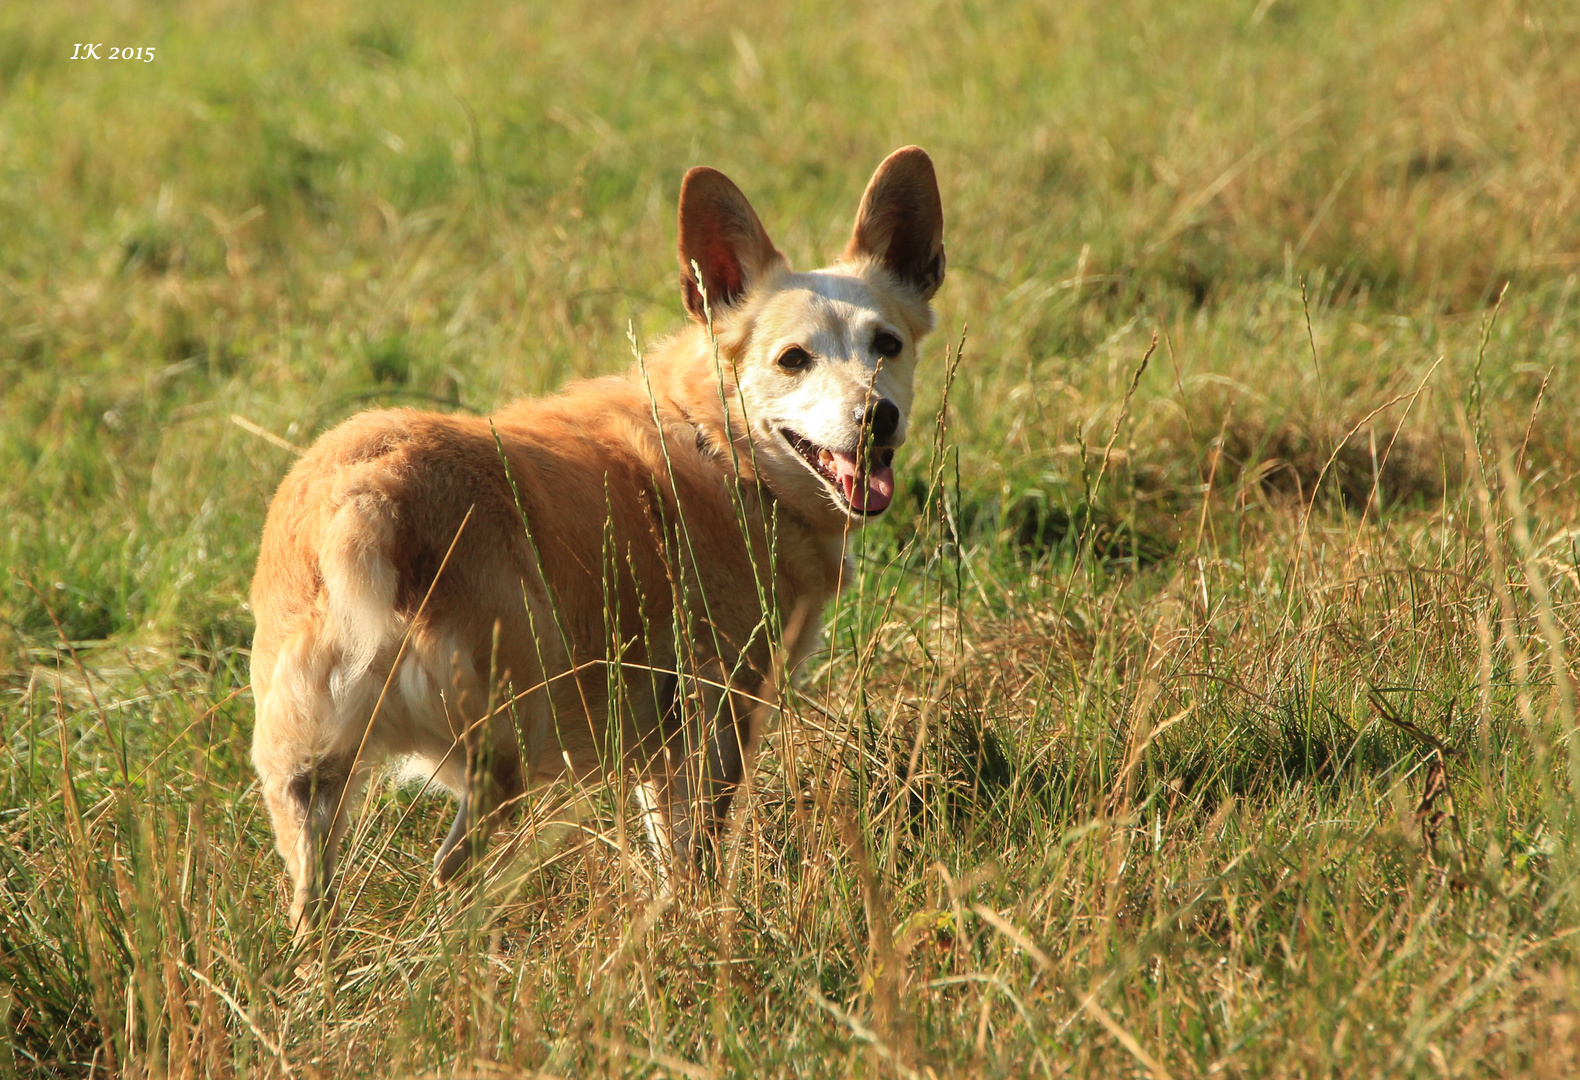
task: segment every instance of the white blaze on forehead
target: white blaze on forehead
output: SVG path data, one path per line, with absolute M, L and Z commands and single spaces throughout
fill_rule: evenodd
M 890 398 L 904 410 L 910 406 L 912 369 L 917 328 L 910 325 L 909 313 L 856 276 L 837 273 L 788 274 L 783 288 L 775 293 L 753 319 L 754 352 L 770 362 L 784 349 L 796 344 L 811 353 L 822 367 L 838 368 L 843 379 L 859 383 L 864 394 L 870 385 L 879 396 Z M 906 346 L 899 356 L 883 359 L 874 350 L 874 340 L 882 330 L 895 334 Z M 820 383 L 810 370 L 803 379 Z

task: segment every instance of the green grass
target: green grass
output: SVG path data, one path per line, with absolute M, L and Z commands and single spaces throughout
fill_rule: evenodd
M 449 1075 L 1572 1076 L 1580 1066 L 1580 852 L 1574 656 L 1580 649 L 1580 383 L 1580 19 L 1562 3 L 1111 4 L 705 5 L 686 1 L 589 15 L 569 5 L 108 4 L 12 6 L 0 14 L 0 1067 L 16 1075 L 343 1076 Z M 905 142 L 926 145 L 940 167 L 950 263 L 904 474 L 917 483 L 859 543 L 860 570 L 739 805 L 719 880 L 659 912 L 619 782 L 587 794 L 579 832 L 530 859 L 496 859 L 478 890 L 436 894 L 425 874 L 450 806 L 385 783 L 371 798 L 340 887 L 354 902 L 322 954 L 290 950 L 283 877 L 251 778 L 245 593 L 266 503 L 292 456 L 256 428 L 298 445 L 370 404 L 472 410 L 628 365 L 627 326 L 648 342 L 680 324 L 672 219 L 680 175 L 702 162 L 733 175 L 797 266 L 837 252 L 870 169 Z M 158 48 L 154 63 L 68 60 L 80 40 Z M 945 397 L 946 354 L 965 336 L 939 454 L 925 436 Z M 522 836 L 562 816 L 569 792 L 545 792 Z

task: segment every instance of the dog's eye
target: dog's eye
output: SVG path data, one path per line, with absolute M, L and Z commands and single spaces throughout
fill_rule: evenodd
M 902 341 L 895 335 L 886 331 L 880 331 L 875 337 L 873 343 L 874 350 L 882 357 L 891 358 L 899 354 L 902 348 Z
M 789 371 L 799 370 L 807 366 L 812 359 L 810 354 L 803 348 L 799 346 L 791 346 L 782 352 L 776 361 L 782 369 Z

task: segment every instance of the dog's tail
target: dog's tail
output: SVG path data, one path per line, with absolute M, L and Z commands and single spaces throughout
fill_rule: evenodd
M 405 623 L 396 607 L 399 581 L 393 557 L 398 521 L 394 500 L 376 476 L 352 474 L 342 481 L 332 503 L 334 508 L 320 535 L 317 554 L 327 602 L 326 629 L 340 656 L 330 692 L 339 700 L 349 686 L 360 681 L 380 654 L 398 645 Z

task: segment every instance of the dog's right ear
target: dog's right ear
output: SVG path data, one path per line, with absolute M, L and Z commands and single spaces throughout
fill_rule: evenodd
M 844 254 L 845 259 L 873 258 L 929 301 L 941 286 L 944 275 L 943 212 L 934 168 L 929 155 L 918 146 L 907 146 L 892 153 L 882 162 L 871 179 L 859 207 L 856 224 Z
M 775 247 L 741 189 L 722 173 L 707 167 L 695 167 L 686 174 L 680 191 L 678 252 L 683 298 L 687 311 L 697 323 L 707 324 L 703 295 L 705 289 L 707 308 L 716 314 L 736 303 L 765 272 L 785 259 Z M 693 262 L 701 275 L 700 284 Z

